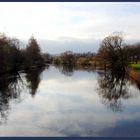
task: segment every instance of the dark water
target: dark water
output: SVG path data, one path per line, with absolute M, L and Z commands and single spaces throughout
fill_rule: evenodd
M 140 91 L 136 83 L 130 81 L 123 76 L 110 75 L 109 73 L 104 74 L 103 71 L 97 71 L 77 70 L 66 68 L 62 68 L 51 66 L 44 69 L 38 69 L 27 71 L 20 72 L 19 75 L 15 74 L 11 75 L 7 75 L 0 78 L 0 135 L 3 136 L 114 136 L 112 137 L 119 136 L 140 136 Z

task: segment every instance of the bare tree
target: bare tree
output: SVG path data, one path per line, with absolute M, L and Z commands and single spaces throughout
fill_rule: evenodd
M 115 33 L 105 38 L 104 39 L 101 44 L 101 47 L 100 47 L 97 55 L 99 59 L 104 65 L 113 70 L 119 70 L 120 72 L 124 72 L 125 70 L 125 66 L 126 66 L 128 61 L 127 60 L 127 56 L 125 54 L 123 47 L 123 37 L 122 33 Z

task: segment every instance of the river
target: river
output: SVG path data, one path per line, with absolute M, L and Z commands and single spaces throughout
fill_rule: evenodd
M 88 71 L 89 70 L 68 69 L 60 67 L 50 66 L 46 66 L 46 68 L 37 70 L 23 71 L 19 72 L 19 75 L 7 75 L 0 78 L 0 136 L 66 136 L 68 137 L 73 136 L 80 137 L 84 136 L 105 137 L 117 137 L 124 136 L 131 137 L 140 136 L 140 91 L 138 87 L 135 83 L 130 80 L 126 79 L 120 80 L 115 80 L 109 76 L 104 77 L 104 72 L 100 70 Z

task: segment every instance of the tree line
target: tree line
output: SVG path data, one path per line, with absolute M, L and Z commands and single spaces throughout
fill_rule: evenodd
M 122 72 L 126 71 L 126 69 L 131 63 L 135 63 L 137 64 L 140 60 L 140 43 L 134 44 L 133 45 L 127 44 L 124 43 L 124 39 L 122 34 L 120 33 L 115 33 L 103 39 L 103 41 L 102 41 L 98 52 L 96 56 L 97 61 L 101 64 L 103 64 L 105 68 L 109 68 L 113 70 Z
M 0 74 L 2 73 L 11 72 L 15 72 L 22 69 L 29 69 L 29 68 L 43 65 L 44 61 L 41 54 L 39 46 L 36 39 L 33 37 L 30 38 L 27 45 L 25 49 L 21 49 L 20 46 L 20 41 L 18 39 L 7 37 L 6 35 L 2 34 L 0 36 L 0 70 Z
M 28 43 L 25 48 L 21 48 L 20 46 L 20 42 L 18 39 L 14 38 L 7 37 L 6 35 L 2 34 L 0 36 L 0 66 L 1 66 L 0 70 L 0 74 L 2 73 L 21 70 L 26 69 L 28 69 L 45 65 L 46 63 L 58 65 L 72 66 L 89 67 L 91 66 L 96 67 L 101 67 L 108 68 L 122 72 L 126 70 L 126 68 L 129 64 L 134 63 L 136 64 L 140 62 L 140 43 L 129 45 L 131 44 L 126 44 L 124 43 L 124 39 L 121 33 L 115 33 L 111 35 L 104 38 L 101 43 L 99 49 L 97 53 L 93 52 L 81 53 L 74 53 L 71 51 L 67 51 L 62 53 L 58 55 L 52 55 L 48 53 L 41 53 L 40 47 L 37 41 L 33 36 L 29 39 Z
M 97 53 L 92 52 L 82 53 L 74 53 L 70 51 L 67 51 L 58 55 L 52 56 L 48 54 L 44 54 L 44 58 L 46 61 L 46 62 L 55 64 L 60 65 L 71 65 L 87 67 L 92 66 L 97 67 L 102 67 L 105 69 L 107 68 L 120 71 L 121 72 L 125 71 L 127 66 L 128 66 L 132 63 L 134 63 L 136 64 L 140 62 L 140 43 L 132 44 L 132 45 L 124 43 L 124 39 L 122 34 L 120 33 L 113 33 L 113 34 L 108 36 L 103 39 L 100 45 L 100 47 Z

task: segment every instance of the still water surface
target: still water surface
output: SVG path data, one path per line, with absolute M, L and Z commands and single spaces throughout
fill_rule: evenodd
M 0 79 L 0 136 L 105 136 L 140 136 L 140 91 L 136 85 L 128 80 L 124 80 L 122 86 L 119 85 L 121 81 L 114 85 L 104 79 L 102 71 L 70 70 L 59 68 L 53 66 L 49 66 L 44 69 L 38 70 L 33 70 L 26 72 L 20 72 L 20 74 L 15 76 L 6 76 Z

